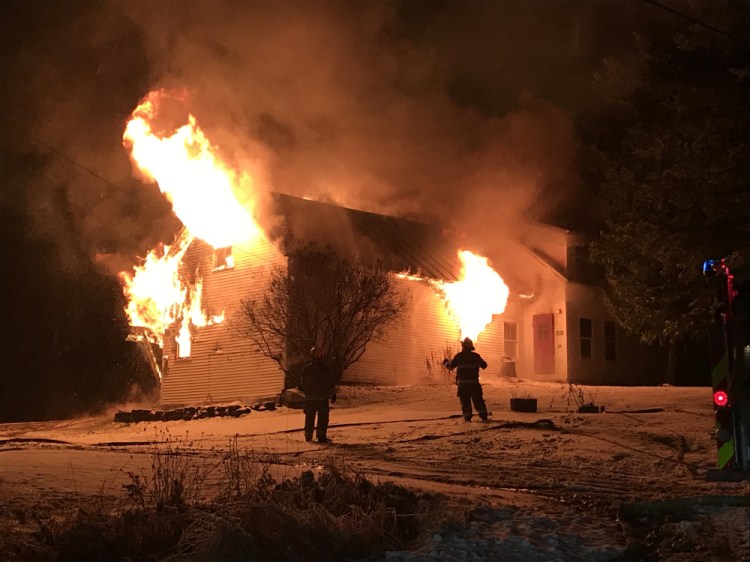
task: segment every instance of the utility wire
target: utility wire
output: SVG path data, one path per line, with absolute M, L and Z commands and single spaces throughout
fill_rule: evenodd
M 643 0 L 643 1 L 689 21 L 732 40 L 739 42 L 740 39 L 730 34 L 693 17 L 660 3 L 655 0 Z
M 108 185 L 123 193 L 130 193 L 132 192 L 114 183 L 87 167 L 48 144 L 28 132 L 21 132 L 33 142 L 42 146 L 51 152 L 67 161 Z
M 60 151 L 31 134 L 27 132 L 23 132 L 23 134 L 36 143 L 42 146 L 51 152 L 67 161 L 110 186 L 124 193 L 131 193 L 131 191 L 127 190 L 108 180 Z M 236 246 L 237 248 L 254 257 L 271 265 L 275 265 L 275 262 L 256 254 L 248 249 L 247 247 L 240 246 Z

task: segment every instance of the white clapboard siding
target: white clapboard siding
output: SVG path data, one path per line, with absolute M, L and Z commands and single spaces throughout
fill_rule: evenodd
M 213 248 L 200 241 L 195 241 L 183 260 L 182 275 L 194 284 L 199 277 L 203 283 L 202 307 L 214 315 L 224 314 L 224 322 L 194 330 L 190 358 L 176 359 L 175 330 L 168 331 L 165 337 L 165 355 L 169 360 L 162 381 L 162 404 L 208 403 L 231 400 L 253 400 L 274 396 L 282 389 L 283 373 L 274 362 L 265 357 L 248 341 L 240 338 L 231 332 L 231 319 L 237 313 L 241 299 L 260 295 L 267 285 L 270 269 L 275 266 L 286 267 L 286 259 L 268 241 L 233 248 L 234 269 L 213 272 Z M 440 381 L 440 362 L 460 349 L 460 334 L 442 299 L 431 285 L 422 281 L 398 280 L 397 288 L 408 295 L 409 302 L 405 316 L 387 330 L 385 342 L 370 342 L 361 359 L 344 374 L 344 382 L 393 385 Z M 483 378 L 499 376 L 503 351 L 503 320 L 519 323 L 519 340 L 522 340 L 518 307 L 511 303 L 503 315 L 496 316 L 475 342 L 477 350 L 488 363 L 488 369 L 481 374 Z
M 343 380 L 349 382 L 388 385 L 399 385 L 435 381 L 442 358 L 457 352 L 460 348 L 460 335 L 456 324 L 449 314 L 444 303 L 433 287 L 423 282 L 403 280 L 398 285 L 400 290 L 409 292 L 409 307 L 403 319 L 388 330 L 386 341 L 369 344 L 363 357 L 345 373 Z M 499 375 L 503 348 L 502 317 L 497 315 L 491 324 L 480 335 L 476 343 L 477 350 L 488 363 L 488 368 L 483 376 Z M 428 363 L 433 366 L 432 374 L 428 368 Z
M 438 364 L 444 356 L 444 349 L 448 346 L 454 348 L 458 339 L 458 329 L 448 315 L 442 302 L 431 286 L 419 281 L 400 280 L 396 283 L 400 292 L 408 294 L 409 301 L 406 312 L 399 322 L 388 329 L 385 342 L 373 342 L 369 344 L 363 357 L 344 374 L 343 381 L 350 382 L 389 385 L 410 384 L 428 379 L 426 361 L 433 356 Z
M 168 367 L 162 378 L 161 403 L 169 404 L 206 403 L 233 400 L 251 401 L 276 396 L 283 386 L 283 373 L 273 361 L 265 357 L 248 341 L 234 334 L 231 329 L 231 318 L 237 314 L 241 299 L 260 295 L 266 286 L 270 269 L 275 266 L 286 266 L 286 259 L 266 240 L 232 247 L 235 268 L 213 272 L 213 248 L 200 241 L 195 241 L 183 260 L 184 274 L 194 282 L 195 272 L 203 280 L 202 308 L 214 315 L 225 314 L 223 322 L 194 330 L 190 358 L 177 359 L 173 329 L 165 335 L 165 354 L 168 358 Z
M 488 363 L 488 367 L 480 373 L 481 379 L 490 378 L 496 378 L 500 376 L 502 363 L 502 359 L 504 352 L 503 329 L 503 316 L 498 315 L 493 318 L 493 322 L 488 325 L 479 335 L 476 339 L 475 344 L 476 352 L 480 354 L 484 360 Z
M 522 354 L 519 362 L 522 364 L 520 375 L 537 380 L 556 379 L 567 375 L 567 337 L 565 323 L 565 280 L 550 270 L 540 275 L 540 282 L 536 288 L 534 298 L 527 304 L 523 305 L 523 330 L 519 329 L 519 339 L 524 342 L 519 352 Z M 534 341 L 533 318 L 535 314 L 554 314 L 553 323 L 554 345 L 554 373 L 543 375 L 534 373 Z
M 510 294 L 504 313 L 498 318 L 496 317 L 493 323 L 498 328 L 502 341 L 502 355 L 497 364 L 491 364 L 488 368 L 492 374 L 497 374 L 502 367 L 502 356 L 508 356 L 509 354 L 505 348 L 505 341 L 504 322 L 507 322 L 516 324 L 516 355 L 512 359 L 515 363 L 516 372 L 520 375 L 524 368 L 524 352 L 526 341 L 526 337 L 524 333 L 523 318 L 523 309 L 521 304 L 521 300 L 518 294 L 512 293 Z

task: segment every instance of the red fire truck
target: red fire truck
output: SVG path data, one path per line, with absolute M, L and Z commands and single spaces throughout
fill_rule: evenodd
M 748 338 L 747 314 L 745 298 L 738 299 L 731 274 L 724 259 L 704 261 L 703 274 L 716 288 L 719 305 L 715 320 L 709 331 L 709 340 L 711 363 L 711 376 L 716 427 L 717 457 L 719 470 L 750 471 L 750 342 Z

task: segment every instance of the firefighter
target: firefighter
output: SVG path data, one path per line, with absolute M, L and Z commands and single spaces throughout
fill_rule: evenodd
M 479 369 L 487 369 L 487 364 L 475 350 L 472 340 L 467 337 L 462 342 L 462 351 L 455 355 L 451 361 L 444 359 L 444 365 L 450 370 L 456 369 L 457 395 L 460 401 L 463 416 L 465 421 L 470 422 L 473 415 L 472 402 L 482 422 L 488 422 L 488 412 L 483 396 L 482 386 L 479 381 Z
M 329 421 L 329 397 L 332 403 L 336 401 L 335 382 L 332 371 L 323 359 L 323 350 L 319 347 L 313 347 L 310 352 L 312 359 L 303 369 L 300 378 L 300 388 L 305 395 L 304 404 L 305 421 L 304 430 L 305 440 L 311 442 L 314 429 L 319 443 L 331 443 L 327 436 L 327 432 Z

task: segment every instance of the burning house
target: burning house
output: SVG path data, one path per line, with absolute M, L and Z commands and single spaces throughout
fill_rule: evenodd
M 398 280 L 399 290 L 410 295 L 406 317 L 391 327 L 384 342 L 368 345 L 365 355 L 344 374 L 343 381 L 384 384 L 408 384 L 434 379 L 448 348 L 454 349 L 461 337 L 472 337 L 490 366 L 485 377 L 509 376 L 599 384 L 634 384 L 656 380 L 661 367 L 657 355 L 651 357 L 647 348 L 625 337 L 604 312 L 600 290 L 592 283 L 585 260 L 583 240 L 566 231 L 542 225 L 531 226 L 521 235 L 495 242 L 503 251 L 492 262 L 469 251 L 459 251 L 436 226 L 278 194 L 271 195 L 263 208 L 274 217 L 270 230 L 256 222 L 258 196 L 251 179 L 237 173 L 217 159 L 210 144 L 193 119 L 169 135 L 160 136 L 151 129 L 158 99 L 153 94 L 135 110 L 123 136 L 136 168 L 145 180 L 157 183 L 185 227 L 171 246 L 155 248 L 135 271 L 121 274 L 131 325 L 162 349 L 161 366 L 157 365 L 162 404 L 201 403 L 238 399 L 249 401 L 276 396 L 284 385 L 284 372 L 247 339 L 237 337 L 230 325 L 242 301 L 264 292 L 271 269 L 288 267 L 294 258 L 282 242 L 289 239 L 348 247 L 351 255 L 382 261 Z
M 484 356 L 495 365 L 498 375 L 504 351 L 501 322 L 492 322 L 492 296 L 499 313 L 505 309 L 508 290 L 500 277 L 481 258 L 470 253 L 458 254 L 438 228 L 427 224 L 354 210 L 275 193 L 273 200 L 288 237 L 306 242 L 317 242 L 294 225 L 317 223 L 316 232 L 320 233 L 328 224 L 329 234 L 348 233 L 345 243 L 357 256 L 380 260 L 397 279 L 398 290 L 409 295 L 409 310 L 403 319 L 392 326 L 384 343 L 370 343 L 364 356 L 344 374 L 344 381 L 377 384 L 407 384 L 432 380 L 437 376 L 446 348 L 454 349 L 461 336 L 468 335 L 479 340 Z M 278 395 L 284 382 L 284 372 L 247 339 L 240 338 L 232 328 L 232 318 L 239 314 L 241 299 L 257 297 L 265 288 L 272 268 L 289 266 L 295 254 L 283 252 L 283 243 L 272 243 L 265 237 L 217 248 L 184 232 L 161 259 L 167 260 L 179 257 L 174 273 L 175 284 L 183 289 L 177 294 L 182 301 L 161 324 L 163 352 L 161 375 L 161 402 L 166 403 L 200 403 L 233 399 L 253 400 Z M 470 268 L 488 273 L 496 284 L 496 295 L 480 296 L 480 286 L 463 286 Z M 462 303 L 461 286 L 472 293 L 479 319 L 472 320 L 471 304 Z M 463 307 L 463 322 L 459 318 L 457 307 Z M 450 293 L 456 302 L 452 306 L 448 297 Z

